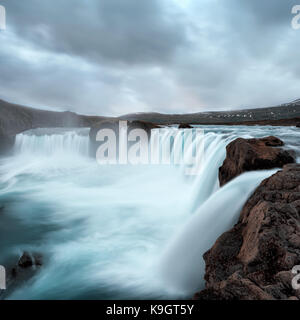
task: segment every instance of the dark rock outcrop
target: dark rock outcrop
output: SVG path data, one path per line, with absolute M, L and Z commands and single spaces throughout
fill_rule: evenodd
M 24 268 L 22 269 L 28 268 L 34 266 L 41 266 L 42 264 L 42 259 L 41 255 L 37 254 L 31 254 L 25 251 L 18 261 L 17 267 Z
M 220 186 L 222 186 L 240 174 L 247 171 L 279 168 L 283 167 L 283 165 L 296 162 L 291 152 L 275 147 L 283 146 L 284 144 L 280 139 L 271 136 L 266 138 L 256 139 L 247 139 L 239 138 L 230 143 L 226 148 L 227 152 L 226 158 L 219 170 L 219 178 Z
M 90 156 L 95 157 L 98 148 L 101 144 L 101 142 L 97 141 L 96 140 L 97 133 L 101 130 L 105 129 L 109 129 L 113 130 L 116 136 L 117 140 L 117 151 L 119 147 L 118 139 L 119 137 L 120 121 L 117 119 L 109 119 L 111 120 L 107 120 L 101 121 L 93 125 L 91 128 L 89 136 L 90 138 Z M 151 130 L 155 128 L 159 128 L 160 127 L 152 123 L 141 121 L 125 121 L 123 120 L 124 125 L 126 122 L 127 129 L 127 133 L 130 133 L 131 130 L 136 129 L 140 129 L 144 130 L 147 134 L 148 135 L 148 139 L 150 139 L 151 135 Z
M 15 267 L 12 268 L 11 271 L 10 275 L 8 277 L 8 281 L 9 285 L 10 285 L 17 281 L 24 280 L 28 279 L 31 275 L 32 276 L 36 269 L 42 266 L 42 255 L 35 253 L 30 253 L 25 251 L 19 259 L 18 262 Z
M 195 295 L 195 299 L 210 300 L 256 299 L 260 300 L 277 299 L 300 299 L 300 290 L 294 290 L 292 286 L 292 280 L 295 276 L 292 272 L 293 267 L 300 264 L 300 165 L 293 164 L 284 166 L 283 170 L 264 180 L 244 206 L 237 224 L 229 231 L 220 236 L 212 248 L 204 254 L 206 265 L 206 288 L 201 292 Z
M 6 268 L 8 271 L 6 275 L 7 279 L 6 280 L 6 290 L 0 290 L 0 299 L 4 299 L 6 297 L 21 284 L 25 282 L 34 276 L 39 270 L 43 264 L 43 259 L 41 254 L 35 253 L 30 253 L 25 251 L 19 259 L 15 266 Z
M 194 128 L 188 124 L 180 124 L 178 128 L 181 129 L 187 129 Z

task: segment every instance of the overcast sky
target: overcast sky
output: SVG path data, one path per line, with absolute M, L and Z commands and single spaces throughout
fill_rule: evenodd
M 7 29 L 0 32 L 0 98 L 13 102 L 34 106 L 101 115 L 117 115 L 134 112 L 147 112 L 152 111 L 170 113 L 198 112 L 208 110 L 231 109 L 274 105 L 300 98 L 300 30 L 294 30 L 291 26 L 293 4 L 300 4 L 298 0 L 0 0 L 0 4 L 7 8 Z

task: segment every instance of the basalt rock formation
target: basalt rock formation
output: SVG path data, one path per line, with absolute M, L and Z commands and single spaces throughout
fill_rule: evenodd
M 257 139 L 248 139 L 238 138 L 229 144 L 226 149 L 227 153 L 226 158 L 219 170 L 219 178 L 220 186 L 222 186 L 240 174 L 247 171 L 268 169 L 277 168 L 281 168 L 286 164 L 293 163 L 296 161 L 290 152 L 279 147 L 284 145 L 283 141 L 275 137 L 270 136 L 265 138 Z
M 240 215 L 238 223 L 229 231 L 220 236 L 212 248 L 204 254 L 206 265 L 206 288 L 195 295 L 195 299 L 206 300 L 252 300 L 290 299 L 295 300 L 300 299 L 300 290 L 292 287 L 292 280 L 296 276 L 291 272 L 295 266 L 300 265 L 300 165 L 291 164 L 284 166 L 283 170 L 264 180 L 246 203 Z

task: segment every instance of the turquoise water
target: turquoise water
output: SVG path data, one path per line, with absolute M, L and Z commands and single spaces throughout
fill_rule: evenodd
M 9 294 L 8 299 L 175 299 L 191 297 L 194 290 L 202 286 L 203 265 L 198 272 L 188 268 L 195 261 L 201 265 L 203 250 L 213 244 L 216 238 L 232 224 L 241 205 L 224 215 L 221 226 L 215 229 L 214 205 L 207 206 L 207 202 L 220 193 L 216 171 L 225 158 L 225 146 L 236 137 L 258 137 L 274 135 L 285 141 L 287 147 L 296 151 L 298 160 L 300 155 L 300 130 L 292 127 L 222 127 L 205 126 L 205 160 L 200 175 L 193 177 L 184 176 L 182 168 L 174 166 L 100 166 L 88 156 L 88 133 L 87 129 L 61 130 L 39 130 L 17 136 L 14 156 L 0 159 L 0 265 L 14 265 L 23 251 L 40 252 L 44 258 L 44 265 L 33 277 Z M 188 225 L 195 216 L 202 217 L 199 221 L 205 220 L 207 233 L 201 232 L 188 244 L 192 249 L 187 263 L 173 267 L 176 262 L 168 257 L 174 257 L 178 248 L 179 259 L 185 259 L 179 245 L 172 245 L 178 241 L 183 244 L 180 234 L 189 233 Z M 254 183 L 248 184 L 241 180 L 250 194 L 263 177 L 254 174 L 248 177 Z M 186 280 L 178 281 L 174 279 L 193 272 L 194 287 L 188 286 Z M 230 197 L 223 194 L 222 206 L 230 207 Z M 165 276 L 169 267 L 171 273 L 176 269 L 176 278 Z M 206 242 L 205 248 L 197 245 L 193 246 L 193 242 Z

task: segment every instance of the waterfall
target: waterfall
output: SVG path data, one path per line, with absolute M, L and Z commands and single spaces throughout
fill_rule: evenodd
M 195 129 L 189 129 L 179 130 L 172 128 L 160 130 L 160 141 L 159 149 L 163 164 L 167 159 L 168 157 L 164 156 L 170 151 L 171 164 L 179 164 L 182 175 L 185 175 L 187 169 L 192 163 L 196 169 L 196 174 L 189 180 L 193 184 L 194 192 L 190 206 L 191 214 L 214 193 L 219 189 L 218 170 L 225 158 L 226 154 L 226 145 L 237 137 L 235 134 L 223 134 L 211 132 L 196 135 Z M 194 158 L 195 149 L 196 151 L 204 153 L 197 159 Z M 152 138 L 151 145 L 157 145 L 157 137 Z M 158 157 L 157 152 L 157 148 L 155 148 L 156 157 Z M 157 133 L 157 129 L 151 131 Z
M 15 154 L 27 154 L 43 156 L 49 156 L 66 154 L 67 155 L 80 155 L 87 156 L 89 147 L 89 135 L 88 137 L 89 128 L 68 130 L 64 129 L 57 128 L 55 129 L 33 129 L 17 135 L 16 139 L 15 148 Z
M 269 170 L 265 171 L 249 172 L 238 177 L 220 189 L 198 208 L 196 214 L 192 216 L 175 237 L 171 240 L 162 256 L 159 267 L 162 277 L 168 288 L 172 288 L 176 291 L 183 291 L 187 293 L 194 293 L 202 287 L 204 283 L 203 279 L 205 270 L 205 265 L 202 256 L 212 245 L 220 235 L 231 228 L 237 221 L 240 212 L 244 204 L 252 193 L 262 180 L 268 177 L 278 170 Z
M 205 137 L 205 146 L 204 161 L 202 165 L 201 171 L 196 178 L 194 183 L 194 187 L 195 193 L 191 202 L 191 211 L 193 212 L 204 202 L 209 198 L 211 194 L 218 190 L 219 186 L 218 175 L 218 169 L 222 164 L 225 158 L 226 154 L 226 145 L 229 143 L 228 138 L 224 138 L 223 135 L 212 133 L 208 133 Z M 230 140 L 234 139 L 231 136 Z
M 274 171 L 248 172 L 219 188 L 218 169 L 226 157 L 226 145 L 238 137 L 250 138 L 274 135 L 282 139 L 288 147 L 299 153 L 300 130 L 292 127 L 249 127 L 203 126 L 204 134 L 197 136 L 192 129 L 175 130 L 166 127 L 157 140 L 157 129 L 153 129 L 150 144 L 155 151 L 151 155 L 155 161 L 141 165 L 100 165 L 89 156 L 89 129 L 34 129 L 16 136 L 15 153 L 0 159 L 0 200 L 1 214 L 0 233 L 2 237 L 0 244 L 0 261 L 2 266 L 16 260 L 23 251 L 42 253 L 44 257 L 44 265 L 36 276 L 9 293 L 8 299 L 187 299 L 203 287 L 204 263 L 202 254 L 212 247 L 218 237 L 231 228 L 237 220 L 243 205 L 260 182 Z M 193 163 L 193 152 L 199 146 L 204 154 L 199 163 Z M 186 170 L 192 164 L 197 170 L 196 175 L 187 175 Z M 185 132 L 187 140 L 181 141 L 181 134 Z M 169 155 L 172 159 L 168 165 L 162 159 L 167 162 Z M 186 161 L 178 161 L 183 156 Z

